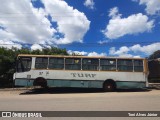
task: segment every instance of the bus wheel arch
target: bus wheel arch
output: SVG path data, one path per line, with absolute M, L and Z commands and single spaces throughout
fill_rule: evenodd
M 106 92 L 112 92 L 116 90 L 116 82 L 115 81 L 111 79 L 108 79 L 104 81 L 103 86 L 103 90 Z
M 46 79 L 42 77 L 39 77 L 35 79 L 33 83 L 33 86 L 40 86 L 46 88 L 47 86 L 47 80 Z

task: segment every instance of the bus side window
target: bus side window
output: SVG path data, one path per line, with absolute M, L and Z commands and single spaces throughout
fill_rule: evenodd
M 37 57 L 35 63 L 35 68 L 38 69 L 47 69 L 48 62 L 48 58 L 44 57 Z
M 133 70 L 133 64 L 132 60 L 118 59 L 117 63 L 117 67 L 118 71 L 127 71 L 132 72 Z
M 68 70 L 81 70 L 81 59 L 79 58 L 66 58 L 65 61 L 65 69 Z
M 107 70 L 106 71 L 108 70 L 109 71 L 116 71 L 116 59 L 100 59 L 100 69 L 103 71 Z
M 64 58 L 49 58 L 49 64 L 48 68 L 51 69 L 64 69 Z
M 134 60 L 134 71 L 137 72 L 143 72 L 143 60 Z
M 85 70 L 99 70 L 99 59 L 88 58 L 84 58 L 82 61 L 82 69 Z

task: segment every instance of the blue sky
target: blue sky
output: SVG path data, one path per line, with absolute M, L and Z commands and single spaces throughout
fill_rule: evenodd
M 61 48 L 66 48 L 70 54 L 77 53 L 82 55 L 95 56 L 109 56 L 132 57 L 147 57 L 155 51 L 160 49 L 160 0 L 10 0 L 1 0 L 0 11 L 0 46 L 9 48 L 9 49 L 13 46 L 19 48 L 25 47 L 29 47 L 31 50 L 40 49 L 47 47 L 55 46 Z

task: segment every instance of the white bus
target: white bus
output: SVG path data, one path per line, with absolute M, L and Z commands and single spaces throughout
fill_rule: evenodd
M 147 61 L 146 59 L 138 58 L 126 58 L 104 57 L 99 57 L 77 56 L 68 56 L 46 55 L 30 55 L 20 54 L 17 58 L 17 63 L 16 72 L 14 75 L 14 81 L 16 86 L 31 86 L 54 87 L 71 87 L 94 88 L 102 88 L 106 91 L 113 91 L 116 89 L 120 89 L 141 88 L 145 88 L 147 85 L 148 70 Z

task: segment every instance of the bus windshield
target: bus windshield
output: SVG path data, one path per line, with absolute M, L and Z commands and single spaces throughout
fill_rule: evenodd
M 30 71 L 31 67 L 31 63 L 32 61 L 31 57 L 19 57 L 17 60 L 17 65 L 16 66 L 17 70 L 16 68 L 17 72 L 23 72 Z

